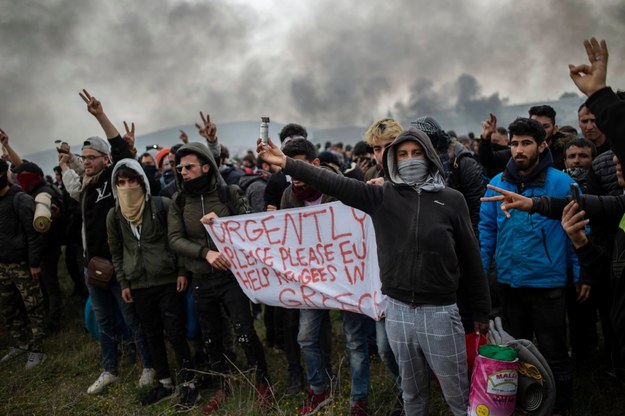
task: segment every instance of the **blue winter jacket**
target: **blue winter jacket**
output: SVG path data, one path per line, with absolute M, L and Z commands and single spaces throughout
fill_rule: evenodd
M 572 274 L 576 282 L 579 277 L 579 264 L 572 245 L 563 229 L 559 220 L 553 220 L 539 214 L 531 214 L 514 209 L 510 211 L 511 218 L 507 218 L 500 208 L 500 202 L 483 202 L 480 211 L 479 237 L 481 245 L 481 256 L 485 270 L 489 270 L 494 255 L 497 268 L 497 280 L 514 288 L 522 287 L 545 288 L 564 287 L 567 282 L 567 275 Z M 510 160 L 505 171 L 496 175 L 489 184 L 530 197 L 548 196 L 562 198 L 570 194 L 570 184 L 574 182 L 568 175 L 550 166 L 551 157 L 547 149 L 543 154 L 537 168 L 525 179 L 518 175 L 514 161 Z M 485 193 L 486 197 L 499 194 L 489 189 Z

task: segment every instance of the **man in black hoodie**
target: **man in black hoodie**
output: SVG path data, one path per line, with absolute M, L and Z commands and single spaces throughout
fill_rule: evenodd
M 455 415 L 466 415 L 469 390 L 464 332 L 456 304 L 456 292 L 461 285 L 464 289 L 474 314 L 475 330 L 483 333 L 487 332 L 490 303 L 487 280 L 480 261 L 478 242 L 473 232 L 466 203 L 460 193 L 445 186 L 442 165 L 431 142 L 425 133 L 414 128 L 401 133 L 384 152 L 383 162 L 386 181 L 382 186 L 368 184 L 340 176 L 287 157 L 270 141 L 267 146 L 258 141 L 257 150 L 264 160 L 282 167 L 285 173 L 314 186 L 320 191 L 371 215 L 376 233 L 382 292 L 387 295 L 386 326 L 390 344 L 397 359 L 402 381 L 405 414 L 427 414 L 429 390 L 430 369 L 436 374 L 448 404 Z

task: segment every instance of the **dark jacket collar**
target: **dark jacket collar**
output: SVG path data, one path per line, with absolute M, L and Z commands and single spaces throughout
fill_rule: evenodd
M 521 176 L 518 170 L 513 158 L 511 157 L 507 164 L 505 171 L 503 173 L 503 179 L 508 182 L 514 183 L 522 190 L 529 186 L 539 186 L 537 187 L 544 186 L 547 168 L 553 165 L 553 158 L 550 149 L 547 147 L 540 155 L 538 165 L 526 176 Z

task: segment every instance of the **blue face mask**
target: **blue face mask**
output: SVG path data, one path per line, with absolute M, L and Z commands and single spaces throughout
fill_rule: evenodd
M 421 184 L 427 179 L 429 172 L 429 164 L 427 160 L 414 158 L 410 158 L 399 161 L 397 165 L 400 178 L 406 183 L 410 185 Z

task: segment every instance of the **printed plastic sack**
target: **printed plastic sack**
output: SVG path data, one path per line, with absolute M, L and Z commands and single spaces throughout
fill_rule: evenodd
M 478 354 L 479 347 L 488 343 L 488 337 L 484 335 L 473 332 L 466 335 L 465 338 L 467 357 L 467 373 L 470 379 L 472 375 L 475 359 Z
M 469 416 L 511 416 L 515 410 L 518 381 L 518 360 L 516 351 L 512 348 L 492 345 L 484 345 L 479 348 L 479 354 L 475 361 L 475 367 L 472 375 L 469 402 Z

